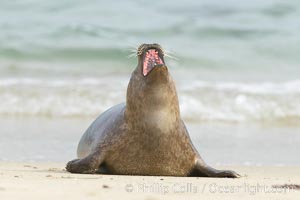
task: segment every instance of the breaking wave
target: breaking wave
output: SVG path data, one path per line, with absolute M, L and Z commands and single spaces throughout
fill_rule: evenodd
M 182 82 L 177 84 L 181 109 L 181 113 L 184 119 L 190 121 L 218 121 L 233 122 L 256 121 L 275 121 L 280 120 L 284 122 L 288 122 L 295 121 L 300 122 L 300 80 L 284 82 L 247 83 L 241 82 L 212 82 L 195 80 L 186 83 Z M 98 115 L 110 107 L 125 100 L 126 92 L 128 81 L 127 77 L 121 76 L 112 80 L 110 77 L 103 77 L 99 79 L 91 78 L 56 80 L 50 79 L 28 78 L 8 78 L 0 79 L 0 116 L 13 116 L 17 117 L 28 116 L 67 117 L 93 117 Z

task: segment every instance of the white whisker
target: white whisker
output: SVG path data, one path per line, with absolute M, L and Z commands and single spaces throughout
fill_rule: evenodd
M 165 53 L 170 55 L 174 55 L 176 53 L 170 50 L 165 50 Z
M 166 54 L 165 57 L 170 58 L 177 61 L 179 60 L 177 57 Z
M 137 50 L 137 45 L 132 43 L 130 44 L 128 44 L 127 47 L 127 51 L 131 52 L 130 53 L 130 55 L 127 57 L 131 57 L 130 58 L 134 56 L 132 54 L 136 54 L 138 49 Z
M 165 57 L 167 57 L 175 60 L 178 61 L 179 59 L 176 55 L 175 57 L 175 53 L 169 50 L 165 50 Z
M 135 49 L 130 49 L 129 51 L 133 53 L 136 53 L 138 51 Z
M 127 45 L 130 50 L 137 50 L 137 45 L 135 44 L 131 44 Z
M 129 58 L 136 57 L 137 56 L 136 52 L 134 52 L 130 54 L 126 57 Z
M 126 57 L 129 58 L 136 57 L 137 55 L 137 45 L 133 44 L 128 44 L 126 50 L 126 52 L 129 52 L 129 55 Z

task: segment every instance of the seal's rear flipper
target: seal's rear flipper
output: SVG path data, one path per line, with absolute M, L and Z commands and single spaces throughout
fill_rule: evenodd
M 195 166 L 190 175 L 190 176 L 199 177 L 207 177 L 224 178 L 238 178 L 242 176 L 233 171 L 229 170 L 218 170 L 211 167 L 205 164 L 202 160 L 203 159 L 198 159 L 196 162 Z
M 103 156 L 99 156 L 99 152 L 95 152 L 84 158 L 80 159 L 76 159 L 71 161 L 67 163 L 66 168 L 67 171 L 73 173 L 91 174 L 96 173 L 99 169 L 99 167 L 103 161 Z

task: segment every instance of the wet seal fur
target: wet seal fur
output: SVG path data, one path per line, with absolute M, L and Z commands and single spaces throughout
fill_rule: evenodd
M 164 62 L 164 53 L 159 44 L 142 44 L 137 50 L 138 64 L 132 75 L 128 86 L 126 103 L 117 105 L 111 108 L 99 116 L 89 127 L 80 140 L 77 151 L 79 159 L 71 160 L 66 167 L 67 171 L 74 173 L 105 173 L 121 175 L 176 176 L 222 177 L 236 178 L 240 176 L 236 172 L 227 170 L 217 170 L 207 165 L 203 160 L 192 143 L 185 125 L 180 116 L 179 104 L 175 85 Z

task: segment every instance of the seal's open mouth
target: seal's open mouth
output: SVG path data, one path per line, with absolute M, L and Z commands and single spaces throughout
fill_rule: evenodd
M 164 65 L 163 59 L 162 58 L 162 54 L 160 54 L 159 50 L 150 48 L 152 49 L 149 49 L 145 52 L 143 64 L 143 75 L 146 76 L 156 67 L 160 67 L 160 66 Z

